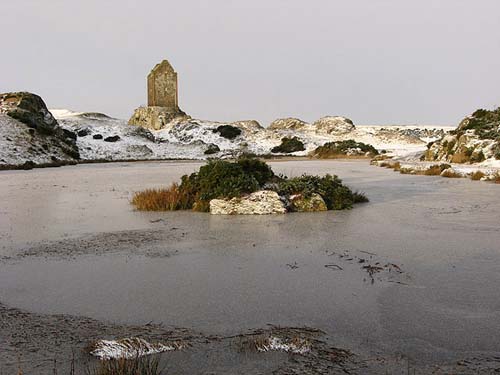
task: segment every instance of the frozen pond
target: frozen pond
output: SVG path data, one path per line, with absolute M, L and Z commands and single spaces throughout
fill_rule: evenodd
M 214 334 L 230 334 L 271 324 L 286 326 L 310 326 L 324 330 L 338 345 L 358 352 L 408 355 L 417 363 L 444 363 L 471 356 L 499 354 L 500 346 L 500 226 L 500 185 L 436 177 L 401 175 L 390 170 L 369 166 L 367 161 L 285 161 L 270 163 L 276 172 L 290 175 L 331 173 L 339 176 L 352 188 L 366 193 L 370 201 L 349 211 L 257 217 L 216 216 L 187 212 L 147 213 L 134 211 L 129 201 L 133 191 L 166 185 L 197 169 L 200 164 L 189 162 L 161 162 L 100 164 L 27 171 L 0 172 L 0 303 L 39 314 L 67 314 L 123 324 L 161 323 L 169 327 L 184 327 Z M 362 267 L 366 264 L 384 266 L 373 278 Z

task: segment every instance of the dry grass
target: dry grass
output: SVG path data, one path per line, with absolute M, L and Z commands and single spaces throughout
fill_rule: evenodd
M 399 171 L 401 167 L 401 166 L 400 162 L 385 161 L 379 164 L 380 168 L 381 167 L 392 169 L 394 169 L 395 171 Z
M 415 169 L 406 167 L 400 167 L 399 170 L 400 173 L 403 174 L 417 174 L 417 171 Z
M 155 357 L 148 357 L 141 357 L 134 359 L 121 359 L 115 360 L 99 361 L 99 365 L 95 368 L 91 369 L 87 369 L 87 375 L 160 375 L 165 374 L 159 366 L 159 360 Z
M 451 169 L 447 169 L 443 171 L 441 175 L 442 177 L 453 178 L 459 178 L 464 177 L 459 173 Z
M 472 173 L 470 177 L 471 179 L 472 180 L 477 181 L 486 176 L 482 171 L 476 171 Z
M 442 171 L 441 166 L 439 165 L 433 165 L 426 170 L 425 170 L 423 174 L 429 176 L 433 176 L 440 175 Z
M 138 210 L 149 211 L 170 211 L 191 208 L 189 195 L 180 189 L 178 184 L 173 183 L 169 188 L 163 189 L 148 189 L 144 191 L 135 193 L 132 199 L 132 203 Z

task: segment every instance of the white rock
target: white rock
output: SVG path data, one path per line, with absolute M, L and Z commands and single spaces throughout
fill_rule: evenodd
M 276 192 L 267 190 L 261 190 L 241 198 L 233 198 L 229 200 L 223 199 L 214 199 L 210 201 L 210 214 L 220 214 L 224 215 L 237 214 L 247 215 L 252 214 L 256 215 L 273 214 L 284 214 L 286 211 L 285 207 L 279 196 Z
M 313 123 L 313 127 L 315 128 L 317 133 L 338 134 L 344 134 L 353 131 L 355 127 L 352 122 L 348 119 L 344 117 L 338 116 L 327 116 L 321 118 Z

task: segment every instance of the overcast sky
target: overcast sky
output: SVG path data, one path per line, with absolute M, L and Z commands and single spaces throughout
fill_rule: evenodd
M 165 58 L 171 62 L 179 76 L 179 100 L 181 108 L 193 117 L 214 120 L 256 119 L 264 125 L 278 117 L 298 117 L 309 122 L 325 115 L 342 115 L 352 118 L 355 124 L 454 124 L 478 107 L 492 108 L 500 104 L 500 0 L 494 0 L 246 0 L 14 0 L 1 0 L 0 92 L 25 90 L 40 94 L 50 108 L 66 108 L 79 111 L 97 111 L 127 119 L 135 107 L 146 104 L 146 76 L 155 64 Z

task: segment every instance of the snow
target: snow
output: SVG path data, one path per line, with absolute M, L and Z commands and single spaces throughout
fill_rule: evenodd
M 119 359 L 134 359 L 143 356 L 181 349 L 183 345 L 176 343 L 171 345 L 167 345 L 160 343 L 150 343 L 145 340 L 138 338 L 124 338 L 126 339 L 114 340 L 98 340 L 93 344 L 93 348 L 90 352 L 90 354 L 99 358 L 102 360 Z
M 284 340 L 278 337 L 272 336 L 261 344 L 256 349 L 261 352 L 274 351 L 281 351 L 288 352 L 296 354 L 305 354 L 311 351 L 311 345 L 309 341 L 304 339 L 296 338 L 292 340 Z
M 0 165 L 21 165 L 29 161 L 39 164 L 52 163 L 54 158 L 61 160 L 72 160 L 72 158 L 66 155 L 57 144 L 50 143 L 50 137 L 36 137 L 30 134 L 30 128 L 18 121 L 5 114 L 0 113 Z
M 128 124 L 126 120 L 113 118 L 96 112 L 78 112 L 65 109 L 50 109 L 51 113 L 58 121 L 61 127 L 79 134 L 76 141 L 82 160 L 145 160 L 186 159 L 201 160 L 209 157 L 226 158 L 248 153 L 260 155 L 269 154 L 271 149 L 280 144 L 283 137 L 297 137 L 305 144 L 305 150 L 291 154 L 297 156 L 306 156 L 317 147 L 327 142 L 351 139 L 373 145 L 379 150 L 383 149 L 394 155 L 403 156 L 423 151 L 429 139 L 438 139 L 435 127 L 424 127 L 356 126 L 352 131 L 342 131 L 342 117 L 330 117 L 328 121 L 339 121 L 339 132 L 328 133 L 322 129 L 317 129 L 315 125 L 306 123 L 297 129 L 278 128 L 274 129 L 263 128 L 255 121 L 242 121 L 231 123 L 192 119 L 173 121 L 161 130 L 150 130 Z M 2 114 L 0 118 L 0 164 L 21 164 L 28 160 L 38 163 L 50 163 L 52 159 L 66 160 L 71 158 L 56 150 L 45 152 L 37 140 L 28 134 L 27 126 Z M 231 140 L 222 137 L 214 131 L 219 125 L 231 125 L 241 129 L 241 135 Z M 217 145 L 221 150 L 212 156 L 204 153 L 210 145 Z M 117 142 L 106 142 L 105 137 L 120 136 Z
M 210 143 L 216 145 L 222 150 L 214 156 L 221 157 L 233 156 L 243 152 L 259 154 L 268 154 L 273 147 L 281 144 L 281 138 L 295 136 L 304 142 L 306 150 L 294 153 L 293 155 L 304 156 L 326 142 L 349 139 L 371 144 L 380 149 L 385 149 L 396 154 L 402 154 L 424 150 L 429 139 L 422 140 L 414 136 L 401 135 L 395 129 L 379 126 L 358 126 L 353 131 L 343 134 L 328 134 L 317 130 L 314 125 L 306 124 L 297 130 L 283 129 L 272 130 L 259 127 L 257 123 L 248 126 L 249 121 L 227 123 L 194 119 L 172 122 L 160 130 L 149 130 L 152 140 L 137 134 L 137 126 L 129 125 L 123 120 L 89 114 L 58 109 L 51 111 L 62 126 L 75 131 L 89 128 L 91 135 L 78 138 L 77 142 L 83 159 L 108 159 L 112 160 L 141 159 L 206 159 L 204 152 Z M 239 127 L 242 131 L 241 135 L 230 141 L 212 131 L 221 125 L 230 125 Z M 120 136 L 121 141 L 110 143 L 91 138 L 95 134 L 100 134 L 104 137 L 115 135 Z M 416 127 L 407 127 L 407 131 L 413 129 L 421 129 Z M 334 117 L 340 121 L 341 117 Z

